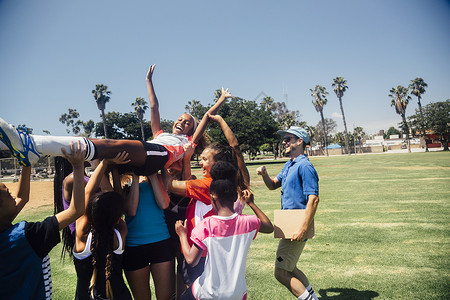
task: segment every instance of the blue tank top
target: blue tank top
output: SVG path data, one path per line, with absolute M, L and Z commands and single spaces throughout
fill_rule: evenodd
M 139 184 L 139 201 L 136 214 L 134 217 L 126 216 L 125 220 L 127 224 L 128 230 L 126 241 L 126 246 L 138 246 L 158 242 L 170 238 L 169 232 L 166 224 L 163 210 L 157 205 L 153 190 L 148 182 L 143 182 Z

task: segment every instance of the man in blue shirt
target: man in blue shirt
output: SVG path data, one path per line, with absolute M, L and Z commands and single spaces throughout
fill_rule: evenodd
M 291 239 L 280 239 L 277 252 L 275 266 L 275 276 L 277 280 L 285 286 L 299 299 L 309 300 L 312 299 L 318 299 L 311 286 L 305 274 L 297 268 L 296 264 L 306 243 L 306 234 L 313 221 L 319 200 L 318 176 L 316 171 L 305 154 L 304 155 L 306 144 L 309 144 L 309 134 L 302 128 L 293 126 L 286 130 L 277 132 L 282 136 L 286 154 L 291 158 L 286 163 L 281 171 L 276 177 L 272 178 L 268 175 L 266 168 L 262 166 L 257 169 L 258 175 L 261 175 L 267 187 L 272 190 L 282 187 L 281 196 L 281 203 L 282 209 L 305 209 L 305 216 L 303 224 L 299 227 L 298 231 L 292 235 Z

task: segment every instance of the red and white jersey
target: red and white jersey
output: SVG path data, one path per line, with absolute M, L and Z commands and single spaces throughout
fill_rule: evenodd
M 169 152 L 169 157 L 168 161 L 165 166 L 166 167 L 170 166 L 174 162 L 179 160 L 183 158 L 184 154 L 184 150 L 183 146 L 191 143 L 195 146 L 192 142 L 192 136 L 189 136 L 182 134 L 179 135 L 171 133 L 166 133 L 161 130 L 155 135 L 153 140 L 147 142 L 161 145 L 165 147 Z
M 246 261 L 249 248 L 260 227 L 261 221 L 254 215 L 242 215 L 236 213 L 229 217 L 213 216 L 208 217 L 201 221 L 193 230 L 191 236 L 192 241 L 203 250 L 207 249 L 208 253 L 205 263 L 204 272 L 195 281 L 193 285 L 193 294 L 198 299 L 246 299 L 247 291 L 245 276 Z

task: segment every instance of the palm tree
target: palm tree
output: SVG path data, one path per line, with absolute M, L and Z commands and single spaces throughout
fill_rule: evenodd
M 109 96 L 111 93 L 106 85 L 100 84 L 96 84 L 95 90 L 92 90 L 92 93 L 96 102 L 98 108 L 101 112 L 102 114 L 102 118 L 104 129 L 104 136 L 107 140 L 108 137 L 106 127 L 105 107 L 106 103 L 109 102 L 110 97 Z
M 134 101 L 131 105 L 135 107 L 136 116 L 137 116 L 140 122 L 141 132 L 143 141 L 145 141 L 145 137 L 143 123 L 143 117 L 145 112 L 148 108 L 147 103 L 144 98 L 140 97 L 137 97 L 135 103 Z
M 424 138 L 425 138 L 425 127 L 423 114 L 422 110 L 421 99 L 421 95 L 425 93 L 425 88 L 428 87 L 427 82 L 426 84 L 422 78 L 416 78 L 410 81 L 412 82 L 409 85 L 409 89 L 411 89 L 411 94 L 415 95 L 418 99 L 418 104 L 420 116 L 420 120 L 419 125 L 421 129 L 421 133 Z M 429 152 L 428 147 L 425 139 L 425 142 L 426 152 Z
M 408 145 L 408 152 L 411 152 L 410 146 L 409 133 L 409 128 L 408 123 L 407 123 L 405 114 L 406 112 L 406 108 L 411 98 L 408 94 L 408 88 L 403 87 L 405 86 L 398 85 L 397 87 L 390 90 L 389 97 L 391 97 L 391 106 L 394 106 L 397 114 L 401 115 L 403 122 L 403 130 L 406 134 L 407 141 Z
M 312 150 L 311 146 L 313 145 L 312 141 L 313 141 L 315 137 L 314 133 L 316 130 L 317 129 L 313 126 L 305 125 L 304 128 L 308 133 L 310 138 L 310 147 L 308 147 L 310 153 L 309 154 L 311 157 L 312 155 Z
M 354 128 L 354 134 L 355 140 L 358 140 L 360 151 L 361 154 L 362 152 L 362 138 L 365 134 L 365 131 L 364 133 L 363 128 L 358 126 Z M 356 147 L 355 149 L 355 155 L 356 153 Z
M 341 112 L 342 114 L 344 126 L 344 130 L 346 142 L 346 150 L 348 155 L 350 155 L 349 146 L 349 139 L 345 117 L 342 103 L 342 99 L 344 92 L 348 89 L 347 82 L 343 77 L 337 77 L 333 79 L 333 82 L 332 87 L 334 87 L 334 91 L 339 100 Z
M 272 105 L 274 101 L 275 100 L 271 97 L 267 96 L 262 99 L 261 103 L 265 109 L 265 110 L 270 111 L 271 111 Z
M 322 123 L 324 134 L 324 138 L 326 154 L 328 157 L 327 140 L 327 135 L 325 122 L 323 114 L 323 106 L 326 105 L 327 101 L 326 96 L 328 93 L 326 90 L 326 88 L 320 85 L 316 85 L 314 89 L 310 89 L 311 93 L 311 95 L 314 99 L 313 98 L 312 102 L 317 112 L 319 112 L 321 116 Z

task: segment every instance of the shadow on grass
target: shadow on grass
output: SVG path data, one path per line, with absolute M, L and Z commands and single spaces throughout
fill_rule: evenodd
M 363 291 L 359 291 L 355 289 L 343 288 L 331 288 L 327 289 L 320 289 L 319 292 L 320 295 L 319 300 L 341 300 L 348 299 L 369 300 L 373 299 L 379 296 L 378 292 L 367 290 Z

